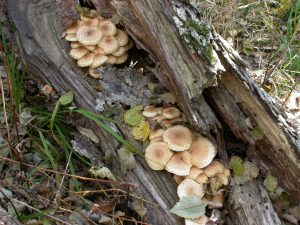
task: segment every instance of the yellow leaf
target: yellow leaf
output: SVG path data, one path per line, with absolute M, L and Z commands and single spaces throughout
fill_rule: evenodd
M 132 132 L 132 133 L 134 137 L 134 139 L 144 141 L 146 140 L 150 133 L 150 129 L 149 122 L 148 122 L 144 120 L 142 120 L 137 126 L 133 127 Z

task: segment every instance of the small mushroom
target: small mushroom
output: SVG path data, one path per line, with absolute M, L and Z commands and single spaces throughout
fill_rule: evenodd
M 187 178 L 186 179 L 182 181 L 179 185 L 177 189 L 177 193 L 180 199 L 181 198 L 185 196 L 188 196 L 193 195 L 198 196 L 201 198 L 204 194 L 204 187 L 203 185 L 198 183 L 191 179 Z
M 71 33 L 73 34 L 67 34 L 65 37 L 66 40 L 72 42 L 77 42 L 78 40 L 78 39 L 75 32 L 75 34 Z
M 99 25 L 99 29 L 103 35 L 108 36 L 113 36 L 117 34 L 117 29 L 114 23 L 113 23 L 109 20 L 102 20 L 104 21 L 100 21 Z
M 187 177 L 188 178 L 195 180 L 196 180 L 201 173 L 203 173 L 203 170 L 200 169 L 194 166 L 192 166 L 189 174 Z
M 229 179 L 224 173 L 218 173 L 215 175 L 222 185 L 228 185 Z
M 85 46 L 85 48 L 86 48 L 91 51 L 92 51 L 97 47 L 94 45 L 88 45 L 90 46 Z
M 172 150 L 177 151 L 184 151 L 189 149 L 192 143 L 192 138 L 193 140 L 192 134 L 189 128 L 186 127 L 181 125 L 175 125 L 177 126 L 173 126 L 164 131 L 163 136 L 164 142 L 167 143 L 168 147 Z
M 168 119 L 173 119 L 179 117 L 180 115 L 181 114 L 179 109 L 175 107 L 168 107 L 164 109 L 163 110 L 163 115 Z
M 98 79 L 100 76 L 100 74 L 96 69 L 89 67 L 89 75 L 90 75 L 95 78 Z
M 110 54 L 115 52 L 119 47 L 119 45 L 115 37 L 111 36 L 104 36 L 100 43 L 98 45 L 103 51 L 106 54 Z
M 67 27 L 66 32 L 65 30 L 66 34 L 76 34 L 79 29 L 79 28 L 83 26 L 84 22 L 80 20 L 73 20 L 75 21 L 71 21 Z
M 205 168 L 204 167 L 204 172 L 208 177 L 212 177 L 219 173 L 223 173 L 223 172 L 225 169 L 225 167 L 223 163 L 219 161 L 216 160 L 214 161 Z
M 168 172 L 181 176 L 186 176 L 189 174 L 191 166 L 192 166 L 190 162 L 190 156 L 188 152 L 184 151 L 185 152 L 179 152 L 175 153 L 167 163 L 166 168 L 165 168 Z
M 128 43 L 124 46 L 126 51 L 130 50 L 134 45 L 134 42 L 130 39 Z
M 163 138 L 162 137 L 158 137 L 156 138 L 155 138 L 151 140 L 150 139 L 150 144 L 158 142 L 163 142 Z
M 142 111 L 143 116 L 150 118 L 157 116 L 158 112 L 157 108 L 153 106 L 145 106 L 143 112 Z
M 85 26 L 92 27 L 97 27 L 98 26 L 100 21 L 97 19 L 88 19 L 90 20 L 86 20 L 84 23 Z
M 77 31 L 77 37 L 78 41 L 84 45 L 97 45 L 101 40 L 103 35 L 102 34 L 96 27 L 92 27 L 84 26 Z
M 194 180 L 197 182 L 201 184 L 207 183 L 208 181 L 208 177 L 203 173 L 202 173 Z
M 125 31 L 118 29 L 116 36 L 116 38 L 120 46 L 125 46 L 129 43 L 129 39 L 128 35 Z
M 121 64 L 125 62 L 126 62 L 126 61 L 128 58 L 128 53 L 127 52 L 122 55 L 118 57 L 117 56 L 117 60 L 116 64 Z
M 80 42 L 71 42 L 71 48 L 78 48 L 82 46 Z
M 154 129 L 156 130 L 151 130 L 149 137 L 149 140 L 154 140 L 152 139 L 158 138 L 163 136 L 163 129 Z
M 86 48 L 82 47 L 77 47 L 79 48 L 71 49 L 71 50 L 69 54 L 72 58 L 78 60 L 82 58 L 83 56 L 89 52 Z
M 169 150 L 167 146 L 164 142 L 156 142 L 158 143 L 153 143 L 148 146 L 145 150 L 145 159 L 149 167 L 154 170 L 163 170 L 165 167 L 167 163 L 173 155 L 172 151 Z
M 158 115 L 154 117 L 153 116 L 153 120 L 157 122 L 161 122 L 167 118 L 165 116 L 161 114 L 162 115 Z
M 95 56 L 93 60 L 93 63 L 91 64 L 91 68 L 95 68 L 100 66 L 107 62 L 108 58 L 106 55 L 104 55 L 97 53 L 99 54 L 95 54 Z
M 114 56 L 118 57 L 123 55 L 127 52 L 126 51 L 125 47 L 119 47 L 118 50 L 111 54 Z
M 173 177 L 176 183 L 179 184 L 185 179 L 183 176 L 174 175 Z
M 94 58 L 95 54 L 93 53 L 87 53 L 87 54 L 82 57 L 82 58 L 77 61 L 77 65 L 80 67 L 86 67 L 92 65 Z

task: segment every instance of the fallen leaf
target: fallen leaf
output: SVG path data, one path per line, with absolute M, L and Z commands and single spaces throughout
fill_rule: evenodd
M 259 127 L 254 127 L 252 131 L 251 132 L 253 137 L 257 140 L 262 140 L 264 138 L 264 134 L 263 130 Z
M 133 155 L 126 147 L 123 147 L 118 150 L 118 154 L 122 171 L 123 172 L 125 173 L 127 170 L 131 170 L 135 168 L 136 167 L 136 163 L 135 159 Z
M 93 142 L 98 144 L 99 143 L 99 139 L 98 138 L 95 134 L 91 129 L 84 128 L 79 126 L 78 128 L 77 126 L 77 128 L 81 134 L 85 136 L 91 140 Z
M 103 167 L 99 169 L 100 168 L 95 167 L 91 167 L 89 171 L 96 177 L 105 178 L 109 179 L 110 180 L 116 181 L 116 179 L 112 173 L 107 167 Z
M 147 208 L 144 206 L 143 201 L 139 200 L 140 199 L 135 199 L 131 204 L 133 210 L 138 213 L 138 215 L 142 218 L 144 217 L 147 212 Z
M 141 111 L 142 111 L 144 107 L 141 105 L 137 106 L 136 106 L 126 111 L 126 113 L 124 115 L 124 122 L 129 125 L 131 126 L 135 126 L 138 125 L 143 118 Z
M 264 181 L 264 185 L 268 191 L 273 192 L 275 191 L 278 185 L 278 181 L 277 178 L 274 177 L 270 175 L 268 175 Z
M 176 204 L 170 211 L 175 214 L 181 217 L 189 219 L 195 219 L 200 217 L 205 214 L 205 203 L 200 200 L 202 199 L 197 196 L 191 195 L 189 196 L 185 196 L 179 200 Z
M 133 127 L 132 131 L 133 137 L 134 135 L 134 139 L 142 141 L 145 141 L 149 135 L 150 133 L 150 125 L 148 121 L 142 120 L 137 126 Z
M 64 106 L 65 105 L 66 105 L 70 104 L 73 100 L 74 95 L 72 91 L 70 91 L 60 97 L 58 101 L 60 102 L 60 104 Z

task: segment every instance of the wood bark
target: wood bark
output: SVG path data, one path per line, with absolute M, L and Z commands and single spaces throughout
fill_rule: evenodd
M 250 80 L 246 68 L 236 52 L 229 46 L 210 27 L 207 32 L 199 42 L 208 42 L 207 48 L 194 49 L 185 41 L 184 36 L 181 32 L 179 24 L 190 22 L 195 22 L 205 28 L 205 23 L 198 18 L 194 9 L 184 3 L 177 1 L 162 1 L 154 0 L 132 1 L 123 1 L 113 0 L 112 4 L 122 19 L 128 31 L 137 44 L 148 52 L 156 63 L 154 70 L 156 76 L 176 97 L 182 109 L 196 129 L 216 143 L 218 147 L 219 157 L 227 161 L 222 123 L 225 122 L 235 137 L 243 141 L 248 147 L 247 153 L 250 158 L 258 163 L 262 171 L 270 172 L 279 178 L 280 184 L 298 200 L 300 195 L 299 184 L 299 140 L 284 121 L 278 124 L 278 117 L 282 114 L 264 92 Z M 95 112 L 99 95 L 94 87 L 95 81 L 91 78 L 84 79 L 82 72 L 68 55 L 69 48 L 68 43 L 61 38 L 67 19 L 76 18 L 75 6 L 76 2 L 72 0 L 57 1 L 53 0 L 6 0 L 8 15 L 15 28 L 15 36 L 20 47 L 23 60 L 27 67 L 29 72 L 43 83 L 51 85 L 61 94 L 69 90 L 74 91 L 76 105 Z M 149 169 L 143 160 L 138 158 L 137 168 L 133 171 L 121 175 L 119 163 L 113 163 L 112 170 L 129 182 L 137 184 L 135 191 L 149 201 L 156 202 L 158 206 L 149 204 L 146 221 L 152 224 L 184 224 L 182 220 L 168 212 L 177 200 L 176 185 L 171 175 L 166 172 L 156 172 Z M 121 146 L 105 132 L 98 128 L 97 133 L 100 140 L 100 152 L 114 151 Z M 251 130 L 245 123 L 245 118 L 249 118 L 255 127 L 260 127 L 263 131 L 265 137 L 261 140 L 255 140 Z M 253 217 L 257 216 L 257 212 L 250 212 L 245 204 L 240 208 L 246 214 Z M 99 11 L 105 11 L 105 5 L 99 4 L 103 1 L 92 0 Z M 114 128 L 128 138 L 130 134 L 121 131 L 122 124 L 117 124 Z M 238 225 L 238 221 L 244 221 L 251 225 L 251 218 L 245 218 L 231 222 Z M 233 204 L 238 204 L 238 199 L 231 195 L 230 200 Z M 262 219 L 260 224 L 281 224 L 276 222 L 272 223 Z M 251 192 L 249 188 L 245 188 L 245 193 Z M 119 161 L 114 152 L 115 162 Z M 139 143 L 134 144 L 140 148 Z M 240 218 L 242 214 L 236 214 Z M 257 198 L 263 197 L 259 194 Z

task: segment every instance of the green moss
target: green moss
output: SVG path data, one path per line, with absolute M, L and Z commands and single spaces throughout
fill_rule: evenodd
M 216 60 L 213 54 L 213 49 L 211 43 L 210 45 L 209 28 L 206 24 L 201 24 L 189 18 L 185 21 L 182 21 L 183 25 L 180 27 L 184 29 L 182 36 L 192 50 L 196 52 L 200 55 L 202 56 L 212 64 L 216 64 Z

